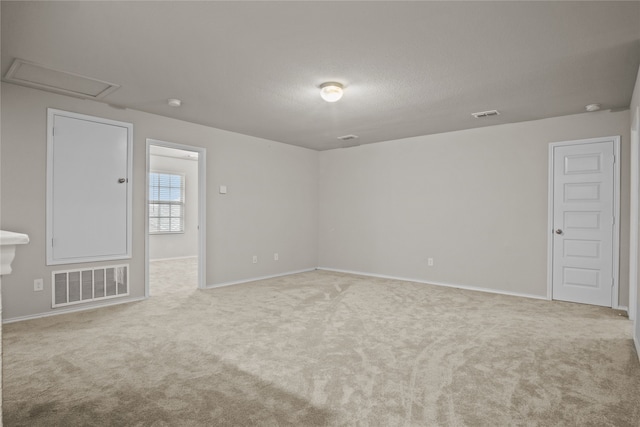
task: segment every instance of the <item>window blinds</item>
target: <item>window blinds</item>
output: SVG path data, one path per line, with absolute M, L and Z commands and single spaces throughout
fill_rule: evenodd
M 180 233 L 184 232 L 185 176 L 185 175 L 155 172 L 151 172 L 149 178 L 149 233 Z

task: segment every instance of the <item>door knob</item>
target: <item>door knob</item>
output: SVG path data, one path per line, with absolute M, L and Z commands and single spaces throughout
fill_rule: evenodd
M 555 233 L 559 235 L 562 234 L 563 234 L 563 231 L 561 229 L 557 229 L 556 228 Z
M 124 178 L 119 178 L 118 181 L 120 183 L 125 183 L 126 181 L 126 179 Z

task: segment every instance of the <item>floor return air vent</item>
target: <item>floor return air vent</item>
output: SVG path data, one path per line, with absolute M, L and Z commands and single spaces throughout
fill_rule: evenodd
M 129 265 L 118 265 L 116 266 L 104 266 L 78 270 L 56 271 L 52 273 L 53 292 L 52 293 L 52 306 L 53 308 L 125 296 L 129 295 L 129 286 L 128 277 Z

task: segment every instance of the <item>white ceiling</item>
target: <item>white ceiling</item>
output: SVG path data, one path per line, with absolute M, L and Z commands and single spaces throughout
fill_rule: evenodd
M 149 152 L 151 156 L 157 156 L 177 158 L 194 161 L 198 159 L 198 153 L 196 152 L 189 151 L 161 146 L 155 145 L 149 145 Z
M 103 98 L 104 102 L 318 150 L 354 145 L 336 140 L 339 135 L 356 134 L 360 144 L 583 112 L 585 104 L 601 103 L 604 109 L 628 108 L 640 60 L 640 2 L 323 2 L 1 2 L 2 74 L 3 78 L 15 57 L 117 84 L 122 87 Z M 346 86 L 344 98 L 333 105 L 320 100 L 318 86 L 325 81 L 339 81 Z M 470 113 L 498 108 L 500 116 L 475 120 Z M 180 98 L 184 104 L 179 110 L 166 105 L 167 98 Z

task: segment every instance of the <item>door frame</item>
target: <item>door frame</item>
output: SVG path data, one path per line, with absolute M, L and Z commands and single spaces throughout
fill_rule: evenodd
M 198 152 L 198 258 L 198 289 L 206 289 L 206 179 L 206 148 L 175 143 L 150 138 L 146 138 L 146 145 L 145 208 L 145 298 L 149 297 L 149 204 L 149 193 L 150 153 L 150 146 L 156 146 Z
M 631 176 L 630 191 L 630 237 L 629 282 L 629 298 L 628 311 L 629 319 L 637 323 L 637 319 L 638 271 L 639 236 L 640 204 L 639 196 L 640 188 L 640 107 L 637 107 L 635 111 L 631 110 L 631 128 L 630 141 L 631 165 L 630 172 Z
M 612 308 L 619 309 L 619 295 L 620 243 L 620 136 L 605 137 L 593 138 L 578 140 L 555 142 L 549 144 L 548 199 L 548 226 L 547 231 L 548 235 L 547 262 L 547 299 L 552 301 L 553 281 L 553 274 L 554 210 L 554 148 L 562 146 L 580 145 L 607 142 L 613 142 L 614 158 L 614 178 L 613 205 L 614 218 L 613 237 L 613 265 Z

